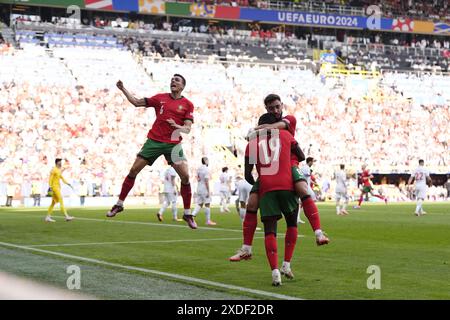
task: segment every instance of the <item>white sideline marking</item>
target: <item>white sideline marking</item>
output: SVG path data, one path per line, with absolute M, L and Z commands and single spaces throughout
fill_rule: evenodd
M 2 246 L 43 253 L 58 256 L 69 259 L 77 260 L 102 265 L 129 270 L 137 271 L 145 273 L 157 275 L 180 280 L 190 283 L 194 283 L 208 285 L 214 287 L 221 288 L 254 294 L 266 297 L 290 300 L 303 300 L 303 299 L 295 297 L 274 293 L 260 290 L 225 284 L 217 282 L 196 278 L 171 273 L 163 272 L 155 270 L 129 266 L 113 263 L 101 260 L 88 258 L 51 251 L 19 245 L 4 242 L 0 242 Z
M 111 218 L 107 219 L 108 218 L 102 219 L 92 218 L 78 217 L 74 217 L 74 221 L 78 220 L 112 223 L 134 224 L 141 225 L 147 225 L 156 226 L 169 227 L 184 228 L 184 229 L 188 228 L 186 224 L 181 225 L 173 224 L 156 223 L 150 222 L 133 221 L 115 220 L 111 220 Z M 243 229 L 232 229 L 213 227 L 203 227 L 199 226 L 197 230 L 207 230 L 224 231 L 237 232 L 241 233 Z M 21 214 L 21 216 L 32 217 L 39 217 L 36 215 Z M 264 231 L 255 231 L 255 234 L 264 234 Z M 298 237 L 306 237 L 308 236 L 299 234 Z M 284 236 L 284 233 L 277 233 L 277 235 Z M 56 217 L 57 220 L 60 217 Z
M 134 244 L 157 243 L 165 243 L 188 242 L 214 241 L 238 240 L 242 240 L 242 236 L 238 238 L 215 238 L 193 239 L 187 239 L 165 240 L 153 240 L 131 241 L 107 242 L 78 243 L 56 244 L 49 244 L 27 245 L 23 245 L 30 248 L 39 247 L 48 247 L 71 246 L 79 246 L 102 245 L 126 244 Z M 263 239 L 263 237 L 255 237 L 255 239 Z

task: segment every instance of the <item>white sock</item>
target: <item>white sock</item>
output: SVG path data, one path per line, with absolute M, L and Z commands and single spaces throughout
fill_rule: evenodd
M 184 209 L 184 215 L 191 215 L 191 209 Z
M 242 247 L 242 249 L 250 253 L 252 252 L 252 246 L 243 244 Z
M 420 213 L 422 209 L 422 202 L 424 202 L 420 199 L 418 200 L 417 201 L 416 209 L 415 213 Z
M 164 212 L 168 206 L 169 205 L 165 202 L 163 202 L 162 206 L 159 211 L 159 214 L 162 215 L 163 215 Z
M 346 210 L 347 202 L 343 202 L 345 203 L 342 205 L 342 210 Z
M 282 266 L 282 267 L 290 269 L 290 262 L 283 261 Z
M 239 208 L 239 211 L 241 222 L 243 222 L 246 214 L 246 209 L 244 208 Z
M 122 206 L 123 208 L 123 201 L 119 199 L 116 204 L 118 206 Z
M 338 203 L 336 206 L 336 214 L 339 214 L 341 209 L 340 210 L 340 206 Z
M 315 230 L 314 232 L 317 238 L 318 237 L 323 235 L 323 233 L 321 229 L 320 229 Z
M 173 204 L 172 208 L 173 218 L 173 219 L 177 219 L 177 210 L 178 212 L 176 204 Z
M 194 210 L 192 214 L 194 216 L 195 216 L 200 212 L 201 208 L 199 204 L 198 203 Z
M 210 222 L 211 212 L 210 214 L 210 209 L 209 207 L 205 207 L 205 211 L 206 223 Z

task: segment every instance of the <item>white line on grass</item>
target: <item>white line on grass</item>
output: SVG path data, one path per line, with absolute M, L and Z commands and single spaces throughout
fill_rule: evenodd
M 165 240 L 153 240 L 131 241 L 107 242 L 78 243 L 54 244 L 49 244 L 27 245 L 23 245 L 31 248 L 38 247 L 49 247 L 72 246 L 81 246 L 100 245 L 104 245 L 127 244 L 135 244 L 158 243 L 166 243 L 189 242 L 215 241 L 239 240 L 242 240 L 242 236 L 238 238 L 214 238 L 192 239 L 187 239 Z M 255 239 L 263 239 L 263 237 L 255 237 Z
M 172 224 L 156 223 L 151 222 L 131 221 L 118 220 L 104 219 L 91 218 L 79 217 L 74 217 L 76 218 L 73 220 L 90 221 L 100 222 L 113 223 L 131 224 L 142 225 L 159 226 L 163 227 L 188 228 L 185 224 L 183 225 Z M 216 227 L 200 227 L 196 230 L 203 230 L 224 231 L 237 232 L 241 233 L 243 229 L 231 229 Z M 38 217 L 35 215 L 31 215 L 21 214 L 21 216 L 32 217 Z M 255 234 L 264 234 L 264 231 L 256 231 Z M 307 237 L 304 235 L 300 235 L 299 233 L 298 237 Z M 283 236 L 286 234 L 280 233 L 277 235 Z
M 144 273 L 157 275 L 165 277 L 184 281 L 190 284 L 201 284 L 224 289 L 250 293 L 261 296 L 266 297 L 289 300 L 303 300 L 303 299 L 295 297 L 260 290 L 225 284 L 217 282 L 170 273 L 149 269 L 123 265 L 109 262 L 101 260 L 72 255 L 51 251 L 19 245 L 4 242 L 0 242 L 0 245 L 7 247 L 31 251 L 43 253 L 58 256 L 69 259 L 77 260 L 117 268 L 142 272 Z

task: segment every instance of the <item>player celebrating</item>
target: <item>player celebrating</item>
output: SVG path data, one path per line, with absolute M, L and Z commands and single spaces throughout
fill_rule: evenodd
M 221 213 L 226 212 L 230 212 L 229 208 L 228 207 L 230 201 L 231 185 L 231 177 L 228 172 L 228 167 L 224 167 L 223 169 L 222 167 L 222 173 L 219 178 L 220 184 L 220 198 L 221 196 L 220 205 L 220 211 Z
M 129 192 L 134 185 L 136 177 L 143 168 L 148 165 L 152 165 L 156 159 L 163 155 L 171 166 L 175 169 L 181 180 L 180 192 L 183 200 L 184 212 L 183 218 L 191 229 L 196 229 L 197 226 L 190 210 L 191 202 L 191 186 L 190 186 L 188 165 L 181 146 L 181 142 L 182 138 L 180 133 L 189 133 L 193 122 L 193 111 L 194 107 L 192 103 L 182 95 L 186 82 L 185 78 L 180 74 L 176 74 L 171 78 L 170 85 L 170 93 L 164 93 L 158 94 L 150 98 L 136 98 L 127 91 L 120 79 L 117 83 L 117 87 L 123 92 L 128 101 L 136 107 L 151 107 L 155 109 L 156 119 L 147 135 L 147 140 L 138 154 L 129 172 L 122 185 L 121 193 L 117 202 L 107 214 L 107 217 L 113 217 L 123 210 L 123 204 Z
M 295 148 L 297 154 L 301 153 L 298 144 L 290 133 L 284 130 L 271 130 L 270 135 L 266 134 L 260 135 L 250 140 L 247 146 L 245 156 L 245 177 L 247 181 L 255 183 L 252 174 L 252 170 L 255 163 L 259 177 L 259 184 L 260 206 L 261 219 L 264 225 L 266 254 L 272 271 L 272 285 L 277 286 L 281 285 L 281 273 L 290 279 L 295 278 L 290 267 L 290 263 L 295 247 L 298 235 L 297 224 L 298 199 L 294 191 L 294 181 L 292 179 L 291 148 Z M 278 266 L 277 239 L 276 241 L 277 222 L 281 217 L 281 212 L 285 217 L 287 228 L 285 239 L 285 250 L 284 261 L 280 270 Z M 265 114 L 262 118 L 262 123 L 273 123 L 277 119 L 271 114 Z
M 65 221 L 69 221 L 73 220 L 73 217 L 69 216 L 64 206 L 63 198 L 61 194 L 60 183 L 60 179 L 67 185 L 72 188 L 71 184 L 66 181 L 62 175 L 61 169 L 62 165 L 62 159 L 58 157 L 55 161 L 55 166 L 52 170 L 50 174 L 49 181 L 49 190 L 52 195 L 52 202 L 48 210 L 48 214 L 45 219 L 46 222 L 56 222 L 51 216 L 54 207 L 56 203 L 60 203 L 60 208 L 61 212 L 65 215 Z
M 339 215 L 347 215 L 348 213 L 346 210 L 346 206 L 348 205 L 347 184 L 347 178 L 346 174 L 344 170 L 346 165 L 342 164 L 340 166 L 340 170 L 335 173 L 336 185 L 335 195 L 336 201 L 336 214 Z M 342 198 L 343 202 L 342 206 L 340 203 Z
M 420 216 L 426 214 L 422 207 L 423 202 L 426 198 L 427 189 L 428 189 L 427 185 L 431 185 L 432 182 L 430 176 L 429 172 L 424 166 L 424 160 L 420 159 L 419 162 L 419 167 L 415 170 L 413 175 L 409 178 L 408 183 L 408 187 L 415 179 L 415 189 L 416 203 L 415 215 Z
M 161 223 L 163 220 L 163 214 L 169 205 L 172 205 L 172 209 L 173 221 L 183 221 L 177 217 L 177 190 L 175 180 L 177 175 L 173 167 L 168 167 L 165 171 L 163 177 L 163 183 L 164 187 L 163 192 L 163 201 L 162 206 L 157 214 L 157 218 Z
M 193 212 L 194 218 L 205 204 L 205 208 L 206 224 L 209 225 L 216 225 L 216 222 L 211 220 L 211 211 L 210 207 L 211 199 L 210 185 L 209 183 L 210 179 L 210 175 L 208 167 L 209 161 L 207 157 L 203 157 L 201 160 L 202 164 L 197 171 L 197 178 L 198 182 L 197 189 L 197 205 Z
M 252 253 L 252 244 L 257 225 L 257 213 L 259 205 L 258 187 L 258 180 L 252 188 L 248 202 L 246 213 L 243 225 L 243 244 L 236 254 L 228 259 L 235 262 L 251 259 Z M 296 193 L 299 197 L 304 211 L 316 236 L 316 242 L 318 246 L 328 244 L 330 240 L 325 235 L 321 229 L 320 218 L 318 209 L 314 201 L 308 193 L 308 187 L 305 179 L 299 179 L 294 185 Z M 275 94 L 269 94 L 264 100 L 267 112 L 274 115 L 278 122 L 271 124 L 260 124 L 255 128 L 256 130 L 265 129 L 287 129 L 293 137 L 295 134 L 296 121 L 295 117 L 291 116 L 282 117 L 282 111 L 283 105 L 279 96 Z M 301 158 L 297 158 L 297 155 L 291 154 L 292 171 L 293 175 L 300 175 L 298 168 L 298 164 L 305 159 L 303 152 L 301 152 Z
M 371 181 L 372 178 L 373 180 L 373 175 L 370 174 L 366 164 L 363 164 L 362 167 L 363 172 L 362 170 L 361 178 L 363 186 L 362 192 L 357 206 L 354 206 L 355 209 L 360 209 L 364 196 L 369 194 L 369 193 L 373 196 L 385 201 L 386 205 L 387 204 L 387 200 L 384 196 L 375 194 L 373 193 L 373 189 Z

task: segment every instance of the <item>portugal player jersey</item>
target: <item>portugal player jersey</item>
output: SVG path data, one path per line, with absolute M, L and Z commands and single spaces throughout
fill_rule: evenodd
M 183 97 L 179 99 L 173 99 L 169 93 L 162 94 L 158 94 L 150 98 L 145 98 L 146 103 L 146 107 L 155 107 L 156 119 L 152 127 L 149 131 L 147 137 L 150 139 L 160 142 L 178 144 L 182 139 L 181 134 L 176 134 L 175 129 L 167 121 L 168 119 L 172 119 L 179 125 L 184 125 L 184 120 L 189 120 L 193 121 L 193 112 L 194 106 L 189 100 Z
M 367 187 L 365 186 L 371 186 L 370 180 L 370 176 L 371 176 L 368 170 L 363 170 L 361 177 L 363 185 L 363 186 Z
M 291 159 L 291 148 L 297 144 L 292 135 L 286 130 L 271 130 L 272 134 L 274 131 L 277 133 L 270 136 L 259 136 L 249 142 L 246 149 L 245 156 L 249 158 L 251 164 L 256 164 L 257 171 L 259 176 L 260 186 L 259 192 L 261 197 L 268 192 L 278 190 L 294 190 L 294 186 L 292 178 Z

